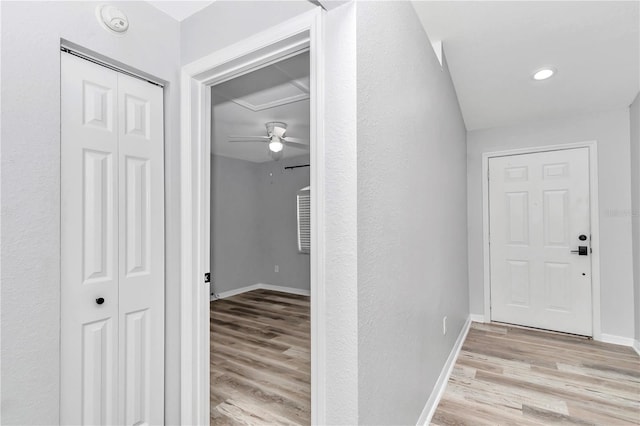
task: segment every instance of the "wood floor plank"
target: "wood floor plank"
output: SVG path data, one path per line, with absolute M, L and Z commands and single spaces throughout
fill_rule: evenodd
M 473 323 L 461 351 L 443 396 L 432 420 L 433 425 L 528 424 L 620 425 L 640 424 L 640 357 L 630 348 L 598 342 L 579 337 L 496 324 L 481 324 Z
M 214 301 L 210 305 L 211 365 L 211 425 L 310 425 L 310 312 L 309 297 L 266 290 L 256 290 L 228 298 Z

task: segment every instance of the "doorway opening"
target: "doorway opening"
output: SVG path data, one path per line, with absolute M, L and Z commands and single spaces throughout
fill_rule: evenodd
M 598 223 L 597 154 L 595 141 L 574 144 L 486 153 L 483 157 L 484 249 L 485 277 L 485 320 L 509 323 L 524 326 L 600 338 L 599 228 Z
M 223 293 L 216 288 L 216 273 L 210 269 L 211 185 L 212 87 L 308 51 L 309 59 L 309 200 L 310 338 L 310 423 L 324 423 L 324 322 L 324 204 L 324 129 L 322 11 L 316 9 L 228 47 L 213 53 L 183 67 L 181 93 L 182 102 L 181 177 L 182 210 L 181 275 L 181 422 L 187 424 L 206 424 L 210 422 L 210 321 L 211 297 L 208 280 L 209 272 L 213 272 L 214 292 Z M 299 137 L 292 132 L 284 137 Z M 267 154 L 267 145 L 259 150 Z
M 309 52 L 306 50 L 211 87 L 211 156 L 210 249 L 211 281 L 210 325 L 211 353 L 210 363 L 211 425 L 258 421 L 267 424 L 306 424 L 310 423 L 310 235 L 310 145 Z

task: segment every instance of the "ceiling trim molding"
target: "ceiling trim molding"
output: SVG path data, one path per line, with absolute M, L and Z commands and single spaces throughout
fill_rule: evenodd
M 301 81 L 290 75 L 289 73 L 276 63 L 277 64 L 273 64 L 273 67 L 279 71 L 291 80 L 290 83 L 291 84 L 301 90 L 307 93 L 309 93 L 310 89 L 308 85 L 305 84 Z
M 292 103 L 310 99 L 310 97 L 308 93 L 287 97 L 269 102 L 261 104 L 255 105 L 241 99 L 235 98 L 229 98 L 221 94 L 216 92 L 216 94 L 249 110 L 256 112 L 265 110 L 285 105 Z
M 293 103 L 310 99 L 310 89 L 309 84 L 302 79 L 293 75 L 282 66 L 281 62 L 268 65 L 287 79 L 286 83 L 284 83 L 284 87 L 292 87 L 302 92 L 288 96 L 282 96 L 272 100 L 258 104 L 250 101 L 243 97 L 233 97 L 231 93 L 225 94 L 224 91 L 213 88 L 214 93 L 222 98 L 232 102 L 253 112 L 257 112 Z M 287 57 L 297 56 L 310 50 L 307 48 Z

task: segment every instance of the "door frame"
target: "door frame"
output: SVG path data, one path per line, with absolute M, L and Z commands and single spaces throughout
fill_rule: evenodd
M 210 132 L 211 110 L 210 87 L 307 49 L 310 53 L 310 174 L 312 214 L 311 219 L 310 287 L 311 333 L 311 424 L 323 424 L 325 411 L 325 319 L 324 214 L 324 53 L 323 28 L 324 11 L 319 7 L 269 29 L 182 66 L 181 80 L 181 313 L 181 424 L 209 424 L 210 409 L 209 382 L 210 359 L 209 332 L 209 286 L 204 284 L 204 273 L 209 272 L 210 232 Z
M 518 148 L 482 153 L 482 184 L 483 238 L 483 259 L 484 271 L 483 275 L 484 285 L 484 322 L 491 322 L 491 285 L 490 262 L 489 229 L 490 218 L 489 201 L 489 162 L 490 158 L 526 154 L 564 150 L 579 148 L 589 148 L 590 196 L 590 208 L 591 242 L 592 253 L 591 257 L 592 283 L 592 323 L 594 340 L 601 340 L 602 336 L 601 329 L 600 284 L 599 215 L 598 186 L 598 170 L 597 141 L 590 141 L 534 147 Z

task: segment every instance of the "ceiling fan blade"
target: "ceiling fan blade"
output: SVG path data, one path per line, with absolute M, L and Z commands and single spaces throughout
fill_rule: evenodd
M 309 145 L 301 143 L 293 142 L 292 142 L 289 140 L 284 140 L 285 145 L 297 148 L 299 148 L 307 150 L 309 149 Z
M 228 138 L 233 139 L 241 139 L 245 140 L 254 139 L 260 139 L 262 140 L 271 139 L 267 136 L 263 136 L 243 135 L 229 135 Z
M 269 142 L 269 140 L 261 139 L 231 139 L 227 141 L 230 143 L 237 143 L 235 142 L 244 143 L 249 142 L 260 143 Z
M 307 145 L 308 147 L 308 141 L 303 139 L 291 137 L 286 137 L 283 139 L 287 142 L 297 143 Z

